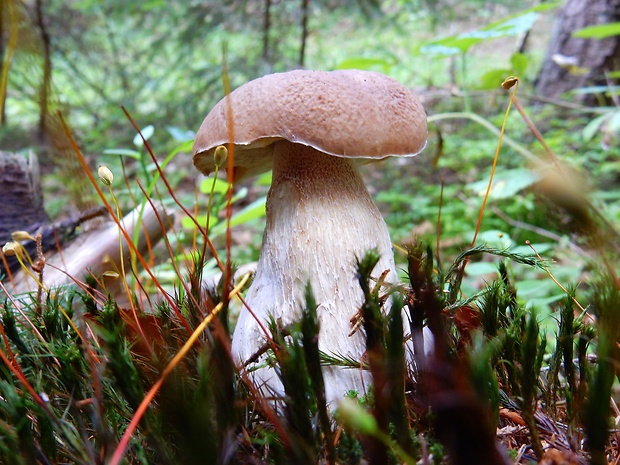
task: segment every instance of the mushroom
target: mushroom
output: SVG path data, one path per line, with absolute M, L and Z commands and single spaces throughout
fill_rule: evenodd
M 205 174 L 215 171 L 213 152 L 220 145 L 234 144 L 234 182 L 273 169 L 273 178 L 266 205 L 267 216 L 261 252 L 254 279 L 244 299 L 248 307 L 241 310 L 233 335 L 232 354 L 241 365 L 252 359 L 266 343 L 266 336 L 257 319 L 265 326 L 270 316 L 286 325 L 298 320 L 305 302 L 305 286 L 310 283 L 316 299 L 320 324 L 319 347 L 323 352 L 361 359 L 366 348 L 363 331 L 351 332 L 351 320 L 362 304 L 363 296 L 357 280 L 356 262 L 370 249 L 377 249 L 381 257 L 373 273 L 378 276 L 387 271 L 386 283 L 397 283 L 397 277 L 388 228 L 366 189 L 357 165 L 394 156 L 411 156 L 420 152 L 426 144 L 427 126 L 425 112 L 416 96 L 396 80 L 375 72 L 347 70 L 329 72 L 298 70 L 264 76 L 245 84 L 220 101 L 206 117 L 197 134 L 193 148 L 195 167 Z M 324 371 L 327 400 L 331 403 L 353 389 L 363 394 L 368 383 L 368 374 L 361 370 L 327 366 Z M 263 389 L 282 392 L 274 369 L 266 367 L 264 354 L 249 367 L 257 385 Z M 232 109 L 233 135 L 229 142 L 228 109 Z

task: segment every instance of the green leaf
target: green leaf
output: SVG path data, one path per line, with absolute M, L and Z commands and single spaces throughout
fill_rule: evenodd
M 516 15 L 491 24 L 479 29 L 438 40 L 430 42 L 420 48 L 423 53 L 439 55 L 452 55 L 458 53 L 466 53 L 470 47 L 486 40 L 518 35 L 528 31 L 534 24 L 538 16 L 537 11 L 530 9 Z
M 503 199 L 512 197 L 524 189 L 539 181 L 542 178 L 536 173 L 526 169 L 519 168 L 504 171 L 497 173 L 494 178 L 492 188 L 489 197 L 493 199 Z M 486 192 L 488 184 L 488 179 L 479 181 L 468 184 L 467 187 L 475 192 L 478 196 L 483 196 Z
M 200 184 L 199 189 L 201 193 L 206 194 L 210 194 L 213 188 L 213 192 L 219 194 L 225 194 L 228 190 L 229 186 L 228 182 L 217 178 L 214 180 L 213 178 L 205 178 Z M 214 186 L 214 181 L 216 182 Z
M 271 186 L 272 182 L 272 172 L 271 170 L 266 172 L 259 176 L 255 182 L 255 185 L 260 186 Z
M 455 36 L 425 44 L 419 49 L 423 53 L 433 55 L 439 55 L 448 56 L 467 52 L 470 47 L 480 42 L 481 40 L 470 38 L 468 39 Z
M 193 140 L 195 136 L 194 132 L 190 130 L 183 130 L 177 127 L 171 126 L 167 126 L 166 129 L 171 136 L 178 142 L 185 142 Z
M 378 429 L 377 423 L 375 417 L 361 406 L 354 400 L 346 398 L 341 398 L 338 403 L 336 413 L 336 417 L 340 419 L 347 426 L 353 430 L 365 434 L 372 435 L 376 433 Z
M 513 74 L 510 69 L 494 69 L 489 71 L 482 75 L 476 88 L 481 90 L 485 90 L 498 89 L 502 83 L 509 75 Z
M 188 216 L 184 216 L 181 220 L 182 228 L 189 230 L 193 230 L 195 226 L 194 221 Z M 206 215 L 199 215 L 195 217 L 197 223 L 202 226 L 206 225 Z M 209 227 L 211 228 L 216 225 L 219 221 L 217 217 L 213 215 L 209 219 Z
M 583 128 L 582 132 L 582 136 L 585 142 L 591 141 L 596 134 L 600 129 L 601 125 L 609 118 L 609 114 L 604 114 L 595 118 L 591 121 Z
M 358 57 L 346 58 L 334 68 L 338 70 L 347 69 L 374 70 L 379 70 L 387 74 L 389 71 L 396 63 L 395 59 L 376 58 Z
M 137 147 L 142 147 L 144 143 L 142 139 L 147 140 L 154 134 L 155 129 L 153 125 L 148 125 L 141 130 L 141 135 L 137 133 L 133 140 L 133 144 Z
M 244 208 L 236 214 L 232 216 L 230 223 L 231 227 L 247 223 L 251 221 L 265 216 L 266 211 L 265 207 L 266 197 L 261 197 Z M 227 222 L 223 221 L 211 228 L 210 235 L 214 237 L 218 235 L 223 234 L 226 230 Z
M 115 149 L 106 149 L 102 152 L 105 154 L 114 155 L 127 156 L 133 158 L 138 159 L 142 158 L 139 152 L 135 150 L 118 148 L 113 148 Z
M 512 248 L 515 244 L 510 235 L 502 231 L 496 230 L 487 230 L 479 233 L 477 239 L 476 244 L 485 244 L 489 247 L 494 247 L 498 249 L 503 250 Z
M 479 261 L 481 262 L 475 262 L 468 264 L 467 269 L 467 276 L 480 276 L 490 274 L 498 274 L 498 267 L 497 263 L 491 262 Z
M 522 75 L 524 74 L 529 64 L 529 58 L 524 54 L 516 52 L 511 57 L 511 62 L 513 74 Z
M 616 111 L 611 114 L 611 115 L 609 119 L 605 128 L 605 132 L 610 133 L 616 133 L 620 132 L 620 111 Z
M 607 96 L 612 94 L 619 95 L 620 93 L 620 86 L 613 86 L 601 85 L 599 86 L 593 86 L 578 88 L 571 91 L 573 93 L 579 95 L 591 94 L 596 93 L 605 93 Z
M 540 254 L 552 249 L 554 245 L 551 243 L 537 243 L 530 246 L 526 245 L 517 246 L 510 249 L 510 252 L 521 255 L 526 256 L 535 256 L 537 251 Z M 535 249 L 533 251 L 532 247 Z
M 573 32 L 573 37 L 579 38 L 583 38 L 602 39 L 613 36 L 620 35 L 620 22 L 613 22 L 615 23 L 610 23 L 598 25 L 588 26 Z

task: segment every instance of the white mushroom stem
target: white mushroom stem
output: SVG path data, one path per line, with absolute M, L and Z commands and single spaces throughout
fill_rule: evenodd
M 310 147 L 285 141 L 275 143 L 273 179 L 267 202 L 267 218 L 261 253 L 255 277 L 246 297 L 247 304 L 266 328 L 270 314 L 285 325 L 298 320 L 305 302 L 304 293 L 306 284 L 310 282 L 317 302 L 320 323 L 319 350 L 360 360 L 365 350 L 365 337 L 361 329 L 350 337 L 351 325 L 350 320 L 360 307 L 364 298 L 356 276 L 356 261 L 371 249 L 377 249 L 381 256 L 373 275 L 379 276 L 388 269 L 387 282 L 395 283 L 397 278 L 388 229 L 379 211 L 373 202 L 353 161 L 347 158 L 327 155 Z M 233 355 L 241 362 L 246 361 L 265 345 L 265 335 L 254 317 L 244 308 L 241 313 L 234 333 L 232 347 Z M 352 388 L 364 394 L 370 379 L 368 373 L 360 370 L 326 366 L 324 370 L 327 401 L 332 402 Z M 281 393 L 281 388 L 274 370 L 262 368 L 253 372 L 257 384 Z

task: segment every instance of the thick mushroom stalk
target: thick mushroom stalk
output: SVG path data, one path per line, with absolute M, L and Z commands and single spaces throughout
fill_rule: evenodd
M 266 337 L 257 320 L 266 325 L 270 315 L 285 325 L 298 320 L 305 302 L 304 293 L 307 282 L 311 284 L 318 306 L 318 315 L 321 326 L 319 350 L 360 360 L 365 350 L 365 337 L 362 330 L 349 336 L 351 329 L 350 320 L 361 306 L 363 297 L 356 275 L 356 259 L 361 258 L 369 249 L 377 249 L 381 258 L 375 270 L 377 277 L 388 269 L 387 282 L 396 282 L 396 273 L 387 226 L 367 191 L 353 160 L 325 154 L 311 147 L 286 141 L 277 141 L 274 147 L 273 179 L 267 202 L 267 219 L 261 254 L 253 283 L 246 296 L 246 302 L 254 314 L 246 311 L 241 312 L 233 337 L 232 352 L 238 361 L 243 362 L 251 358 L 266 342 Z M 368 385 L 368 375 L 362 370 L 326 367 L 324 371 L 327 401 L 333 401 L 341 397 L 348 390 L 354 389 L 362 393 Z M 276 391 L 280 390 L 275 372 L 267 368 L 260 368 L 253 372 L 258 386 L 266 386 Z
M 378 277 L 387 269 L 386 282 L 395 283 L 397 279 L 387 227 L 365 188 L 356 167 L 357 163 L 376 161 L 392 156 L 414 156 L 425 147 L 427 128 L 425 112 L 417 97 L 407 88 L 390 77 L 377 73 L 358 70 L 318 71 L 297 70 L 268 75 L 246 83 L 221 100 L 207 115 L 196 135 L 193 149 L 195 166 L 206 175 L 215 169 L 214 154 L 220 144 L 234 147 L 234 183 L 273 168 L 273 184 L 267 200 L 267 223 L 256 276 L 246 298 L 249 309 L 242 308 L 234 334 L 232 350 L 238 361 L 245 364 L 265 345 L 268 336 L 264 330 L 270 314 L 285 325 L 299 319 L 304 303 L 306 284 L 311 284 L 318 307 L 320 323 L 319 348 L 325 352 L 361 360 L 364 352 L 365 334 L 359 331 L 350 336 L 350 320 L 357 312 L 364 298 L 357 279 L 356 261 L 372 248 L 382 256 L 373 273 Z M 324 367 L 327 400 L 332 402 L 351 388 L 364 393 L 370 379 L 363 370 Z M 260 366 L 264 356 L 250 367 L 259 387 L 282 393 L 275 370 Z

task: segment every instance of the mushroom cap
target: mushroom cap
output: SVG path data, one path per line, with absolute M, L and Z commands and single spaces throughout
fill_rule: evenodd
M 356 158 L 366 162 L 393 156 L 412 156 L 420 152 L 426 144 L 427 129 L 426 114 L 418 98 L 407 88 L 394 79 L 379 73 L 358 70 L 320 71 L 295 70 L 290 72 L 271 74 L 248 82 L 221 99 L 206 117 L 196 135 L 193 147 L 193 162 L 197 169 L 207 175 L 215 169 L 213 154 L 217 146 L 234 142 L 235 181 L 270 170 L 272 166 L 272 154 L 274 141 L 283 140 L 306 145 L 333 156 Z M 233 136 L 231 142 L 228 131 L 228 110 L 232 108 Z

